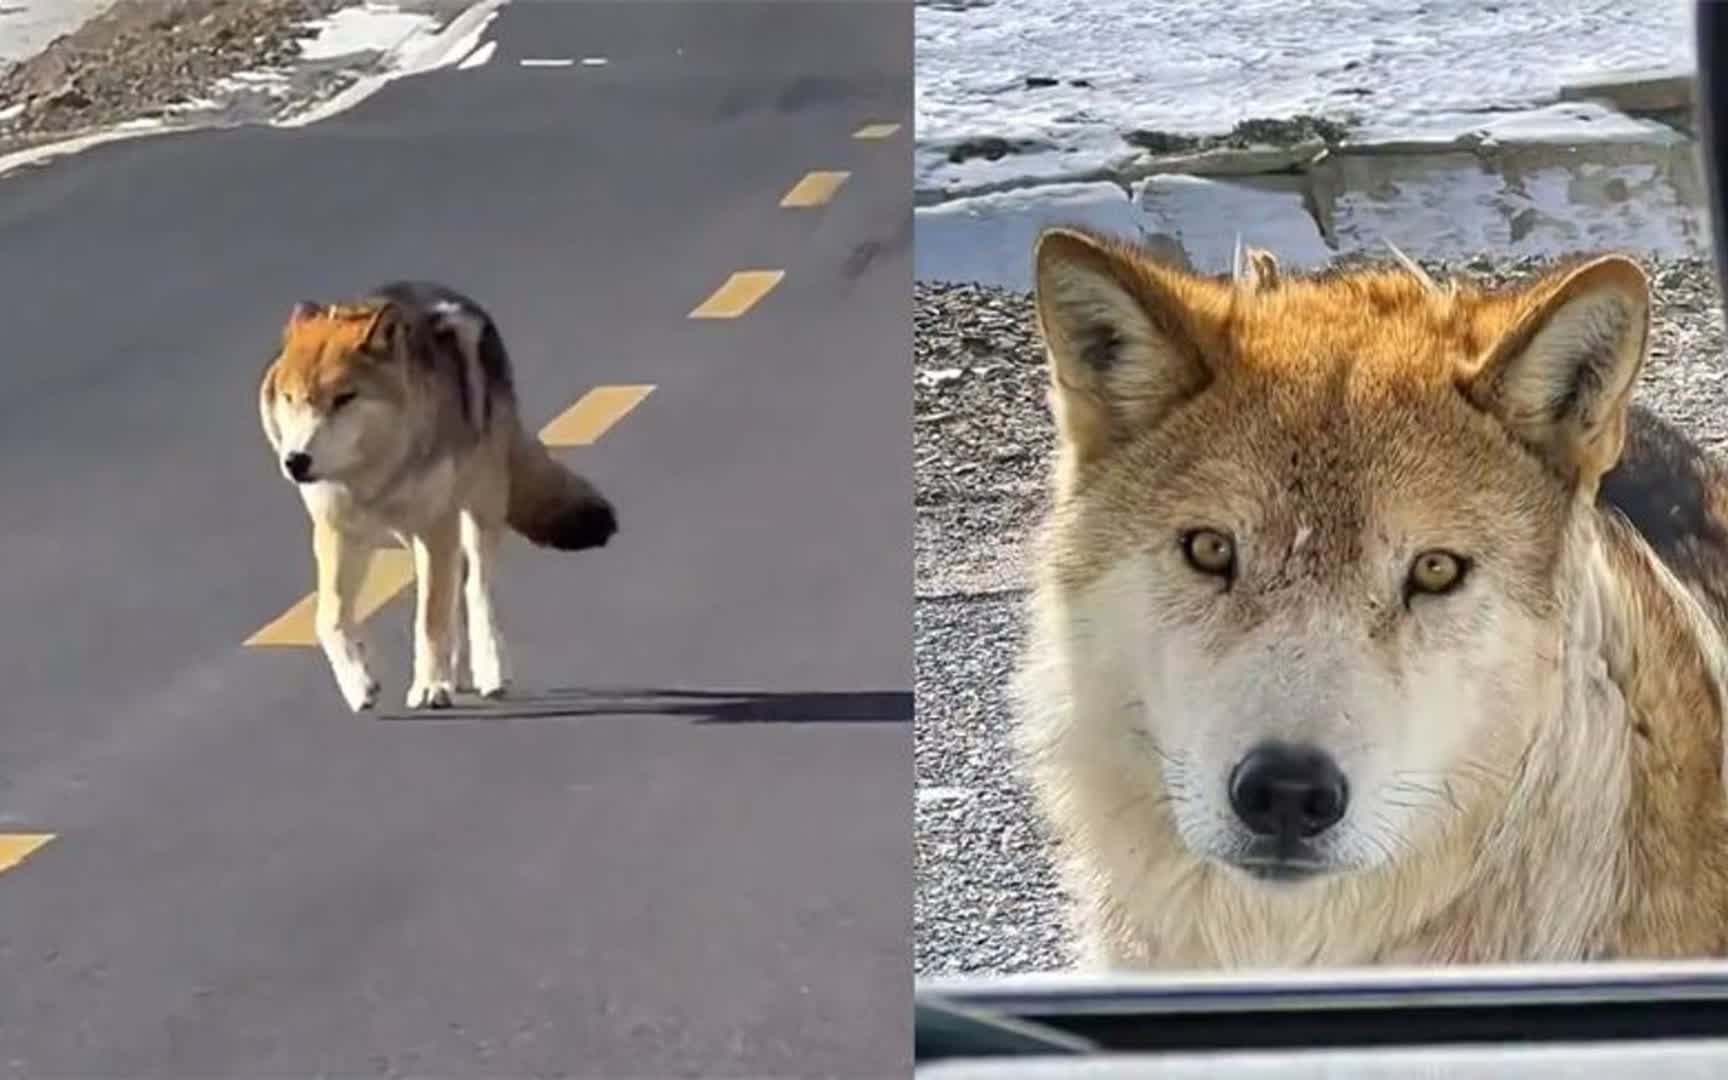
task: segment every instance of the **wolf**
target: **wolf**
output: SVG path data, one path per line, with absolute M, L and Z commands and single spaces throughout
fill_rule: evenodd
M 456 688 L 460 659 L 459 608 L 465 606 L 468 657 L 473 689 L 487 699 L 505 694 L 511 673 L 490 596 L 498 547 L 506 528 L 543 547 L 570 552 L 602 546 L 618 531 L 614 506 L 589 480 L 563 466 L 521 425 L 510 359 L 494 318 L 475 300 L 439 283 L 404 281 L 385 284 L 359 300 L 331 303 L 304 300 L 294 305 L 258 389 L 262 427 L 283 475 L 296 486 L 312 522 L 316 577 L 316 633 L 346 703 L 356 713 L 375 706 L 380 687 L 370 671 L 356 616 L 356 602 L 373 551 L 394 542 L 412 549 L 416 580 L 412 681 L 405 700 L 410 709 L 449 707 Z
M 1618 254 L 1570 261 L 1523 285 L 1491 290 L 1435 281 L 1413 263 L 1307 276 L 1283 274 L 1265 252 L 1239 259 L 1235 273 L 1208 278 L 1163 265 L 1135 245 L 1086 229 L 1050 228 L 1034 242 L 1035 302 L 1057 435 L 1049 507 L 1038 535 L 1018 693 L 1017 745 L 1038 813 L 1056 847 L 1081 965 L 1116 969 L 1289 968 L 1313 965 L 1524 963 L 1719 956 L 1728 951 L 1728 823 L 1723 782 L 1724 635 L 1728 622 L 1728 474 L 1677 430 L 1631 399 L 1648 348 L 1650 291 L 1639 264 Z

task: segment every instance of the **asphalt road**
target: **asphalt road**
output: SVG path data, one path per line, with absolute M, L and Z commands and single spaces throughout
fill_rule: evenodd
M 18 1077 L 896 1075 L 911 1067 L 910 172 L 911 5 L 906 2 L 513 3 L 492 24 L 492 62 L 397 82 L 350 112 L 300 130 L 239 129 L 114 143 L 0 183 L 0 831 L 56 837 L 0 878 L 0 1075 Z M 497 601 L 523 697 L 490 711 L 407 715 L 407 598 L 372 618 L 387 698 L 381 716 L 349 715 L 317 650 L 242 644 L 311 587 L 305 514 L 274 469 L 256 422 L 255 380 L 295 299 L 341 297 L 405 275 L 442 278 L 490 305 L 512 350 L 529 422 L 543 423 L 600 384 L 656 387 L 592 446 L 563 452 L 617 501 L 622 529 L 611 547 L 573 556 L 509 547 Z M 778 287 L 735 320 L 686 317 L 729 273 L 784 269 Z M 825 207 L 783 210 L 779 197 L 810 169 L 852 173 Z M 605 66 L 522 67 L 520 59 L 606 57 Z M 908 125 L 886 140 L 852 138 L 868 122 Z

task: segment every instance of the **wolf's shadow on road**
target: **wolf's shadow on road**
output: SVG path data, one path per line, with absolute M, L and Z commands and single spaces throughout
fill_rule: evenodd
M 465 694 L 449 709 L 410 711 L 401 708 L 382 710 L 378 719 L 395 722 L 477 722 L 638 715 L 686 717 L 696 724 L 910 724 L 914 711 L 911 691 L 733 691 L 649 688 L 559 688 L 514 690 L 508 698 L 491 703 Z

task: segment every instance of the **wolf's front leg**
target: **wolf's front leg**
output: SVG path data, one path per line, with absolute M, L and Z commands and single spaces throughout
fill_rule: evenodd
M 355 713 L 375 705 L 380 686 L 370 673 L 366 660 L 366 648 L 355 617 L 356 604 L 373 550 L 368 544 L 358 542 L 323 520 L 314 519 L 314 551 L 317 568 L 317 584 L 315 620 L 316 633 L 345 701 Z
M 414 640 L 414 677 L 407 696 L 408 708 L 443 708 L 451 706 L 454 690 L 455 673 L 451 665 L 455 655 L 456 603 L 461 587 L 461 553 L 457 515 L 453 514 L 414 537 L 413 545 L 416 569 L 417 603 Z
M 468 692 L 474 689 L 472 679 L 463 677 L 467 661 L 465 655 L 466 632 L 464 626 L 463 606 L 459 601 L 455 606 L 451 636 L 450 659 L 449 665 L 457 692 Z

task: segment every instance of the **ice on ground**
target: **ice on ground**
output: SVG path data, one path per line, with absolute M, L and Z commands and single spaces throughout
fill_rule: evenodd
M 1515 111 L 1474 126 L 1472 130 L 1483 142 L 1516 140 L 1525 143 L 1581 144 L 1615 142 L 1638 142 L 1676 144 L 1686 141 L 1686 137 L 1672 127 L 1657 121 L 1633 117 L 1594 102 L 1562 102 L 1525 110 Z
M 112 5 L 113 0 L 0 0 L 0 69 L 34 56 L 45 48 L 55 39 L 80 27 L 84 22 Z
M 1457 259 L 1488 251 L 1522 255 L 1556 256 L 1613 249 L 1638 254 L 1693 255 L 1708 253 L 1710 240 L 1702 181 L 1694 166 L 1691 147 L 1675 146 L 1642 157 L 1609 150 L 1593 156 L 1582 150 L 1568 156 L 1582 159 L 1542 161 L 1531 153 L 1499 170 L 1487 169 L 1466 153 L 1431 160 L 1343 160 L 1337 194 L 1328 206 L 1335 245 L 1342 251 L 1368 250 L 1389 240 L 1412 254 Z
M 1246 118 L 1312 115 L 1352 122 L 1354 135 L 1367 139 L 1448 139 L 1553 103 L 1564 85 L 1624 72 L 1694 67 L 1690 0 L 1356 0 L 1091 0 L 1069 4 L 1043 0 L 990 0 L 984 3 L 921 3 L 916 16 L 916 107 L 919 186 L 924 189 L 1001 187 L 1032 180 L 1095 178 L 1132 148 L 1120 136 L 1136 130 L 1219 135 Z M 1588 110 L 1562 109 L 1529 114 L 1523 135 L 1537 130 L 1552 138 L 1584 136 L 1601 120 Z
M 367 52 L 394 52 L 412 47 L 411 39 L 430 36 L 436 32 L 437 20 L 430 15 L 402 11 L 396 4 L 366 3 L 355 7 L 341 9 L 329 16 L 309 24 L 317 34 L 301 42 L 301 58 L 308 60 L 329 60 Z
M 1303 177 L 1272 177 L 1250 184 L 1183 175 L 1154 176 L 1136 187 L 1136 204 L 1142 216 L 1141 231 L 1179 249 L 1181 260 L 1202 273 L 1222 273 L 1230 269 L 1238 237 L 1246 245 L 1270 251 L 1288 266 L 1304 268 L 1322 266 L 1336 254 L 1326 244 L 1314 216 L 1309 211 Z
M 1027 288 L 1030 280 L 1032 242 L 1039 229 L 1052 224 L 1092 226 L 1109 232 L 1134 234 L 1142 219 L 1123 188 L 1109 183 L 1073 183 L 958 200 L 919 209 L 916 214 L 915 275 L 921 279 L 977 282 L 1011 288 Z
M 1666 255 L 1704 254 L 1710 242 L 1702 181 L 1693 163 L 1694 147 L 1681 142 L 1663 145 L 1610 143 L 1560 147 L 1526 146 L 1509 149 L 1490 162 L 1467 150 L 1451 148 L 1422 153 L 1337 155 L 1306 173 L 1218 178 L 1163 173 L 1133 184 L 1130 196 L 1114 183 L 1050 185 L 954 199 L 916 210 L 915 274 L 925 280 L 972 281 L 1019 289 L 1029 288 L 1032 239 L 1047 224 L 1084 224 L 1138 239 L 1164 256 L 1208 275 L 1228 271 L 1238 235 L 1245 244 L 1269 250 L 1292 269 L 1316 269 L 1342 253 L 1385 254 L 1389 242 L 1417 257 L 1461 260 L 1486 252 L 1549 257 L 1604 250 Z
M 1610 249 L 1673 255 L 1707 252 L 1705 194 L 1693 143 L 1676 113 L 1695 63 L 1690 0 L 1129 0 L 921 0 L 917 13 L 918 276 L 1026 287 L 1031 238 L 1044 224 L 1073 219 L 1136 236 L 1204 273 L 1227 270 L 1237 234 L 1293 266 L 1310 267 L 1345 252 L 1384 251 L 1388 240 L 1419 257 L 1464 258 L 1486 251 L 1547 256 Z M 1246 119 L 1290 121 L 1313 120 L 1269 136 L 1278 148 L 1190 148 L 1180 137 L 1225 135 Z M 1639 99 L 1637 116 L 1612 104 L 1627 92 Z M 1632 78 L 1638 89 L 1607 85 Z
M 924 280 L 964 281 L 1022 290 L 1031 288 L 1031 254 L 1035 235 L 1047 226 L 1079 225 L 1137 239 L 1168 257 L 1206 274 L 1228 271 L 1238 236 L 1245 244 L 1270 250 L 1289 267 L 1320 267 L 1333 257 L 1292 178 L 1249 184 L 1178 175 L 1154 177 L 1134 186 L 1132 195 L 1112 183 L 1063 184 L 967 197 L 916 210 L 915 277 Z

